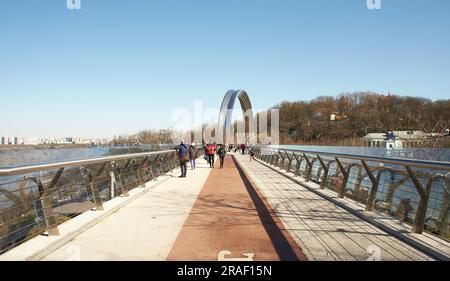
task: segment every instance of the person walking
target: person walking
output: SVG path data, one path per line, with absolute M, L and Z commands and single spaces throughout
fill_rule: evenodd
M 226 155 L 226 151 L 224 146 L 223 145 L 219 145 L 218 150 L 217 148 L 217 153 L 219 157 L 220 161 L 220 168 L 223 168 L 225 155 Z
M 176 148 L 178 157 L 180 162 L 180 166 L 181 174 L 179 177 L 181 178 L 186 177 L 187 171 L 187 162 L 189 162 L 189 156 L 188 147 L 183 143 L 185 142 L 181 141 L 180 145 Z
M 245 146 L 245 144 L 241 144 L 240 148 L 241 148 L 242 155 L 246 154 L 245 153 L 246 144 Z
M 250 162 L 252 162 L 252 160 L 255 160 L 255 153 L 254 152 L 250 147 L 249 152 Z
M 197 152 L 197 150 L 194 143 L 192 143 L 189 147 L 188 151 L 189 155 L 190 165 L 191 166 L 191 170 L 194 170 L 196 167 L 196 158 L 198 157 Z
M 209 163 L 207 152 L 207 143 L 203 141 L 202 142 L 202 147 L 204 154 L 203 152 L 203 157 L 206 162 L 207 160 L 208 165 Z
M 215 160 L 214 157 L 216 153 L 216 147 L 215 143 L 211 144 L 208 144 L 206 148 L 208 157 L 208 162 L 211 168 L 215 167 L 214 166 L 214 164 Z

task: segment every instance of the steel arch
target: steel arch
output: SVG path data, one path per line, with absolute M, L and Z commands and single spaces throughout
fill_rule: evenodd
M 240 89 L 238 90 L 228 90 L 223 99 L 221 106 L 219 117 L 218 125 L 219 131 L 218 137 L 216 138 L 219 142 L 224 143 L 223 139 L 227 139 L 225 133 L 229 131 L 229 130 L 232 125 L 231 120 L 232 122 L 232 114 L 235 104 L 236 98 L 239 100 L 243 114 L 244 119 L 250 115 L 253 119 L 253 114 L 251 102 L 249 97 L 246 91 Z

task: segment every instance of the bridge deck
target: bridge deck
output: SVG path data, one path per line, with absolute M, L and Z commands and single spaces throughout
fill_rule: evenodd
M 224 169 L 209 169 L 203 159 L 199 161 L 198 169 L 193 172 L 189 170 L 187 179 L 174 177 L 162 183 L 79 235 L 63 246 L 48 255 L 44 260 L 66 260 L 70 259 L 93 260 L 216 260 L 222 258 L 247 258 L 242 254 L 249 254 L 255 260 L 367 260 L 371 249 L 379 252 L 381 260 L 430 260 L 431 258 L 403 242 L 258 162 L 250 162 L 248 156 L 227 156 Z

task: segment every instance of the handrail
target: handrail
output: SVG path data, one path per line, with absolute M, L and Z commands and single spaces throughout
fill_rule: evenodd
M 91 164 L 93 164 L 111 161 L 115 161 L 133 158 L 144 157 L 159 154 L 163 154 L 167 153 L 174 152 L 174 150 L 165 150 L 161 151 L 157 151 L 137 153 L 122 154 L 118 155 L 101 157 L 84 159 L 80 160 L 74 160 L 42 164 L 21 166 L 17 167 L 9 168 L 0 168 L 0 176 L 8 176 L 35 172 L 53 169 L 57 169 L 65 167 L 70 167 Z
M 338 157 L 355 160 L 361 160 L 373 162 L 385 163 L 397 165 L 408 166 L 419 168 L 425 168 L 446 170 L 450 170 L 450 162 L 444 161 L 423 160 L 417 159 L 412 159 L 389 157 L 374 156 L 364 155 L 359 155 L 343 153 L 329 152 L 322 152 L 318 151 L 306 150 L 287 148 L 265 146 L 261 146 L 262 149 L 266 149 L 284 151 L 295 152 L 309 154 L 321 155 L 325 156 Z

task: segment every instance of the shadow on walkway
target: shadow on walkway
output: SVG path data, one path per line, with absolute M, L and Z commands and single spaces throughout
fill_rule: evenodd
M 252 183 L 233 155 L 232 159 L 247 190 L 256 208 L 258 214 L 266 231 L 267 232 L 276 251 L 282 261 L 297 261 L 301 260 L 303 261 L 307 260 L 306 256 L 301 251 L 299 247 L 284 227 L 282 223 L 271 208 L 269 204 L 262 194 L 255 188 L 256 184 Z

